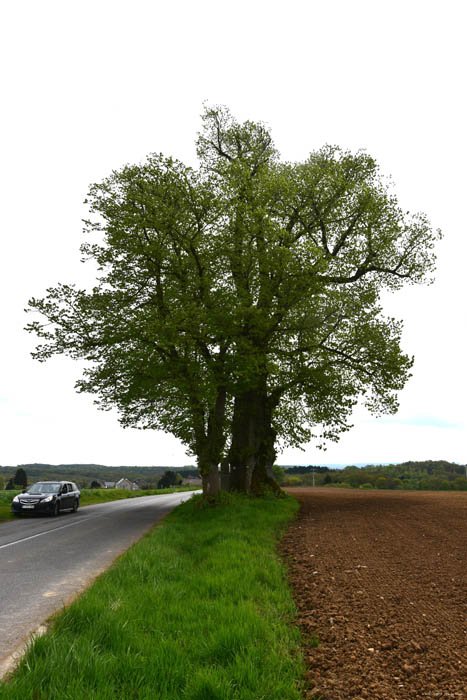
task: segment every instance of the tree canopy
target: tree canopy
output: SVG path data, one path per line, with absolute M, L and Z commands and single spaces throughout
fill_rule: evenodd
M 230 488 L 258 492 L 268 485 L 275 488 L 272 472 L 278 442 L 299 445 L 314 437 L 335 440 L 349 425 L 352 408 L 360 397 L 375 414 L 397 410 L 397 394 L 409 377 L 413 360 L 400 350 L 401 323 L 383 315 L 379 300 L 382 291 L 429 280 L 434 267 L 434 244 L 438 237 L 423 214 L 403 212 L 373 158 L 327 145 L 299 163 L 281 162 L 268 129 L 261 123 L 238 123 L 225 107 L 206 108 L 197 144 L 199 166 L 196 170 L 163 155 L 151 154 L 143 164 L 125 166 L 91 188 L 86 200 L 91 214 L 84 227 L 90 240 L 82 246 L 83 259 L 97 262 L 100 277 L 91 292 L 62 283 L 29 304 L 47 320 L 34 321 L 26 327 L 45 341 L 33 355 L 41 361 L 60 353 L 88 361 L 77 390 L 93 393 L 101 408 L 118 408 L 123 426 L 168 430 L 182 441 L 197 458 L 206 493 L 218 492 L 220 463 Z
M 27 482 L 28 484 L 27 475 L 24 469 L 20 467 L 20 468 L 17 469 L 13 478 L 13 483 L 20 486 L 24 488 L 27 488 Z

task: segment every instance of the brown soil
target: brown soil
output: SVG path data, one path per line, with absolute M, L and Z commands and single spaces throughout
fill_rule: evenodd
M 300 515 L 282 540 L 282 550 L 288 562 L 291 581 L 298 610 L 298 621 L 305 638 L 305 656 L 308 666 L 304 697 L 328 700 L 384 700 L 459 699 L 467 697 L 467 493 L 368 491 L 326 488 L 289 489 L 302 504 Z

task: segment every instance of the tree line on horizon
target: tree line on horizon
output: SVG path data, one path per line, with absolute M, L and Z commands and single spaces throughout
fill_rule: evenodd
M 79 463 L 59 464 L 37 463 L 26 463 L 13 466 L 0 466 L 0 473 L 8 471 L 11 472 L 21 468 L 25 469 L 30 474 L 36 476 L 48 471 L 59 471 L 65 475 L 75 472 L 87 476 L 97 476 L 98 472 L 103 474 L 112 475 L 120 475 L 129 471 L 136 475 L 141 476 L 152 474 L 158 474 L 168 470 L 173 470 L 185 472 L 197 472 L 197 468 L 191 465 L 187 465 L 172 467 L 165 465 L 154 466 L 128 465 L 110 466 L 99 464 L 85 464 Z M 65 480 L 71 476 L 64 476 Z
M 285 471 L 281 476 L 282 484 L 290 486 L 309 486 L 314 482 L 316 486 L 330 486 L 360 488 L 424 490 L 467 490 L 466 466 L 442 460 L 427 460 L 425 461 L 410 461 L 399 464 L 381 465 L 369 465 L 362 467 L 358 467 L 350 465 L 342 469 L 329 469 L 325 472 L 317 472 L 314 467 L 305 468 L 300 471 L 300 467 Z M 313 470 L 315 475 L 313 480 Z
M 273 476 L 279 484 L 289 486 L 300 485 L 304 486 L 313 485 L 343 486 L 371 488 L 443 490 L 467 490 L 466 466 L 444 460 L 426 460 L 422 461 L 409 461 L 399 464 L 355 466 L 351 465 L 340 469 L 321 465 L 273 466 Z M 112 481 L 125 476 L 142 484 L 141 488 L 162 488 L 160 479 L 164 478 L 172 486 L 173 475 L 178 475 L 180 479 L 200 476 L 198 469 L 187 466 L 181 467 L 109 467 L 102 465 L 47 465 L 35 464 L 18 467 L 0 467 L 0 488 L 15 489 L 22 488 L 29 483 L 40 480 L 71 480 L 77 483 L 83 488 L 97 488 L 101 487 L 100 481 Z
M 400 350 L 402 323 L 382 315 L 381 292 L 428 281 L 434 268 L 434 243 L 439 237 L 423 214 L 403 212 L 375 160 L 363 151 L 352 153 L 335 146 L 324 146 L 299 163 L 281 161 L 268 128 L 260 122 L 238 122 L 225 107 L 205 108 L 197 141 L 198 170 L 160 154 L 152 154 L 141 164 L 125 166 L 90 188 L 86 202 L 91 212 L 84 229 L 92 239 L 81 246 L 82 259 L 91 261 L 99 270 L 95 286 L 89 291 L 66 283 L 47 290 L 45 298 L 29 300 L 30 310 L 42 315 L 26 327 L 42 340 L 33 356 L 41 362 L 60 353 L 87 363 L 76 389 L 93 394 L 100 409 L 117 409 L 123 426 L 167 431 L 181 440 L 197 461 L 205 495 L 216 496 L 220 487 L 220 472 L 227 488 L 253 494 L 278 487 L 272 472 L 279 446 L 299 446 L 315 438 L 320 444 L 338 439 L 349 428 L 352 409 L 360 400 L 375 414 L 396 412 L 397 394 L 409 378 L 413 359 Z
M 102 488 L 105 482 L 116 482 L 122 478 L 127 478 L 137 484 L 142 490 L 164 488 L 181 484 L 185 478 L 198 477 L 198 470 L 188 468 L 149 468 L 152 472 L 144 472 L 144 467 L 125 468 L 121 467 L 115 468 L 96 465 L 94 470 L 90 470 L 88 465 L 33 465 L 26 471 L 27 464 L 17 468 L 0 467 L 0 490 L 15 490 L 24 489 L 33 483 L 39 481 L 73 481 L 81 488 Z M 117 473 L 107 471 L 117 469 Z M 70 467 L 64 472 L 63 467 Z M 85 467 L 80 471 L 79 466 Z M 136 469 L 132 473 L 130 469 Z

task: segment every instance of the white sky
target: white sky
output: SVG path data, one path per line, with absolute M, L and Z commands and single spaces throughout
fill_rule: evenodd
M 89 396 L 75 394 L 73 387 L 80 368 L 73 361 L 60 357 L 40 365 L 29 357 L 36 341 L 22 330 L 27 320 L 23 310 L 31 296 L 39 297 L 58 282 L 88 281 L 78 253 L 87 187 L 128 162 L 140 162 L 148 152 L 163 152 L 195 165 L 195 143 L 203 102 L 226 104 L 239 119 L 258 119 L 269 123 L 276 144 L 285 159 L 301 159 L 326 142 L 352 149 L 364 148 L 379 161 L 383 172 L 392 175 L 403 208 L 425 212 L 446 237 L 439 246 L 437 282 L 430 287 L 410 288 L 387 300 L 386 310 L 405 321 L 404 349 L 417 358 L 412 378 L 401 394 L 399 415 L 376 420 L 360 409 L 355 415 L 355 428 L 324 453 L 308 445 L 305 451 L 287 450 L 277 459 L 282 464 L 382 462 L 441 458 L 466 462 L 466 318 L 465 257 L 467 251 L 465 211 L 466 115 L 465 96 L 466 55 L 464 2 L 344 0 L 308 1 L 241 0 L 103 1 L 4 0 L 0 14 L 0 36 L 2 103 L 0 114 L 2 222 L 0 258 L 1 341 L 0 350 L 0 464 L 90 462 L 109 464 L 178 465 L 193 463 L 177 440 L 161 433 L 120 429 L 115 414 L 98 412 Z

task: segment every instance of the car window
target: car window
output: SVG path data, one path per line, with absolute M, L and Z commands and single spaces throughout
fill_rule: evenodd
M 60 488 L 60 483 L 43 483 L 39 482 L 32 485 L 27 491 L 27 493 L 32 494 L 57 493 L 59 492 Z
M 68 486 L 67 484 L 63 484 L 62 487 L 62 493 L 67 493 L 68 491 Z

